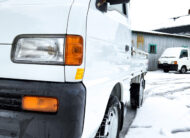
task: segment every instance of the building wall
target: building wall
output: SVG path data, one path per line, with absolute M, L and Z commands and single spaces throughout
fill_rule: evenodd
M 186 47 L 190 47 L 190 38 L 186 38 L 171 36 L 159 35 L 155 34 L 141 33 L 137 32 L 133 32 L 132 41 L 132 45 L 135 47 L 145 51 L 149 53 L 149 68 L 148 66 L 149 71 L 157 70 L 158 69 L 157 66 L 158 60 L 166 48 L 173 47 L 180 47 L 184 46 Z M 155 54 L 150 54 L 149 51 L 149 45 L 152 44 L 156 45 L 156 47 L 157 49 Z

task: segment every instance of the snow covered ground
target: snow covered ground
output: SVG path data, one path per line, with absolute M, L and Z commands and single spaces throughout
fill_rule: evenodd
M 168 73 L 164 73 L 161 71 L 156 71 L 152 72 L 148 72 L 146 79 L 146 88 L 145 92 L 146 94 L 146 98 L 142 107 L 138 109 L 136 117 L 129 130 L 125 138 L 190 138 L 190 72 L 186 74 L 180 74 L 173 72 Z

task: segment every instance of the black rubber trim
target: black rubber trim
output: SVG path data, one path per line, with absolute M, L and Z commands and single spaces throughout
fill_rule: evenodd
M 137 109 L 140 105 L 139 96 L 140 87 L 140 83 L 132 83 L 130 88 L 130 92 L 131 106 L 133 109 Z
M 44 82 L 17 80 L 0 79 L 0 95 L 6 95 L 13 96 L 13 98 L 16 94 L 19 98 L 26 95 L 35 96 L 56 97 L 59 101 L 59 108 L 56 114 L 43 113 L 37 112 L 33 112 L 17 111 L 9 109 L 0 109 L 0 127 L 2 131 L 0 131 L 0 137 L 11 136 L 22 138 L 81 138 L 82 134 L 84 122 L 85 109 L 86 99 L 86 90 L 83 83 L 66 83 Z

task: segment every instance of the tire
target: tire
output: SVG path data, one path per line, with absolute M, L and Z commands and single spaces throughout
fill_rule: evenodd
M 95 138 L 119 138 L 120 127 L 121 121 L 121 106 L 119 101 L 117 97 L 113 96 L 112 96 L 109 101 L 104 118 L 98 131 L 98 133 L 97 133 Z
M 167 69 L 162 70 L 166 73 L 168 73 L 170 71 Z
M 180 71 L 180 73 L 184 74 L 185 72 L 186 74 L 187 70 L 185 66 L 183 66 Z
M 139 108 L 143 103 L 144 95 L 144 90 L 145 86 L 144 82 L 145 83 L 144 79 L 141 79 L 140 83 L 132 83 L 131 86 L 130 91 L 131 105 L 132 108 L 135 109 Z

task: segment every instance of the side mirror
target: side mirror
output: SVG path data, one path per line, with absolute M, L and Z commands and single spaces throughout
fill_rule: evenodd
M 96 8 L 103 12 L 106 12 L 107 10 L 107 1 L 105 0 L 96 0 Z
M 106 12 L 107 10 L 108 3 L 111 5 L 117 4 L 121 4 L 128 3 L 131 1 L 129 0 L 96 0 L 96 8 L 103 12 Z

